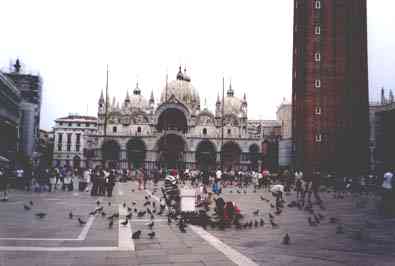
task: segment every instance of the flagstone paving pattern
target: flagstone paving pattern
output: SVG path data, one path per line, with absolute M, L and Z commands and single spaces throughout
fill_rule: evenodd
M 132 201 L 136 201 L 137 208 L 142 209 L 146 192 L 137 190 L 134 182 L 116 184 L 113 198 L 92 197 L 86 192 L 31 193 L 18 191 L 13 191 L 8 202 L 0 203 L 0 266 L 19 265 L 59 266 L 68 265 L 209 265 L 236 265 L 239 254 L 253 265 L 395 265 L 395 220 L 383 219 L 377 215 L 376 206 L 377 198 L 364 196 L 348 196 L 341 200 L 333 199 L 332 194 L 322 193 L 326 210 L 315 209 L 326 217 L 316 226 L 310 226 L 307 221 L 309 213 L 305 211 L 286 207 L 283 212 L 274 219 L 280 226 L 274 229 L 270 226 L 268 213 L 273 211 L 269 203 L 259 199 L 261 195 L 268 199 L 272 200 L 271 194 L 259 190 L 254 194 L 252 187 L 248 189 L 246 194 L 234 188 L 225 188 L 223 195 L 224 199 L 234 201 L 241 209 L 246 221 L 264 219 L 265 225 L 242 230 L 228 229 L 221 231 L 217 229 L 207 228 L 208 238 L 203 237 L 201 229 L 195 230 L 190 225 L 185 233 L 181 233 L 175 224 L 168 225 L 166 217 L 156 215 L 154 229 L 156 236 L 152 239 L 148 238 L 148 217 L 141 219 L 133 217 L 130 224 L 131 233 L 142 229 L 141 239 L 134 240 L 134 247 L 127 251 L 120 248 L 118 219 L 114 222 L 113 230 L 108 228 L 108 219 L 99 215 L 89 217 L 88 213 L 97 207 L 96 200 L 100 201 L 107 216 L 119 211 L 123 202 L 133 208 Z M 329 217 L 338 217 L 344 228 L 344 234 L 336 234 L 336 224 L 329 224 Z M 291 238 L 291 245 L 282 245 L 282 238 L 287 232 Z M 77 223 L 78 216 L 84 221 L 93 220 L 90 226 Z M 363 229 L 363 240 L 355 240 L 356 232 Z M 48 215 L 41 220 L 34 215 L 39 212 L 44 212 Z M 34 201 L 30 211 L 24 210 L 23 205 L 29 205 L 30 200 Z M 287 196 L 287 202 L 294 200 L 295 195 Z M 74 215 L 73 220 L 68 217 L 70 210 Z M 259 208 L 258 217 L 252 214 Z M 125 217 L 120 217 L 119 221 L 124 221 Z M 152 192 L 153 186 L 147 187 Z M 83 234 L 84 229 L 88 234 Z

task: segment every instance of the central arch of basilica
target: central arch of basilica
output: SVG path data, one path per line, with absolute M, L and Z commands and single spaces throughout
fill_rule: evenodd
M 92 135 L 88 141 L 92 146 L 94 156 L 90 159 L 91 167 L 105 163 L 107 167 L 126 169 L 141 167 L 148 169 L 163 167 L 174 168 L 203 168 L 214 169 L 222 165 L 227 169 L 259 169 L 265 161 L 266 154 L 262 147 L 274 141 L 268 137 L 264 137 L 251 134 L 248 130 L 251 126 L 247 114 L 247 102 L 246 95 L 240 98 L 235 96 L 233 88 L 229 85 L 223 103 L 218 96 L 213 113 L 206 107 L 201 107 L 199 93 L 192 85 L 190 77 L 180 67 L 175 80 L 168 82 L 160 95 L 160 101 L 156 105 L 153 92 L 148 100 L 144 98 L 137 82 L 135 89 L 131 93 L 127 92 L 125 99 L 120 103 L 115 98 L 108 104 L 107 117 L 103 92 L 98 103 L 98 135 Z M 107 124 L 106 130 L 103 128 Z

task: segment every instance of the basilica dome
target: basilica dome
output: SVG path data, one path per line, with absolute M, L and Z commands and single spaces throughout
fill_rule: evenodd
M 136 83 L 136 87 L 133 91 L 133 94 L 129 97 L 130 101 L 130 107 L 131 109 L 135 109 L 146 110 L 148 107 L 148 102 L 141 93 L 141 91 L 139 87 L 138 86 L 138 82 Z
M 185 70 L 182 74 L 181 66 L 177 75 L 177 79 L 169 82 L 162 91 L 161 96 L 161 102 L 165 102 L 167 97 L 168 99 L 173 95 L 181 102 L 191 109 L 200 109 L 200 101 L 199 94 L 195 88 L 191 84 L 189 76 L 186 75 Z
M 245 102 L 239 98 L 234 96 L 234 92 L 231 86 L 231 84 L 224 99 L 225 104 L 224 107 L 224 113 L 225 115 L 230 114 L 236 115 L 237 116 L 242 115 L 243 109 L 244 104 Z M 221 107 L 219 108 L 222 108 L 222 104 Z

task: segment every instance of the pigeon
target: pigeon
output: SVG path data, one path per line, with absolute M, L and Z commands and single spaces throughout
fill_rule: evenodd
M 274 216 L 270 213 L 268 214 L 270 219 L 274 219 Z
M 102 212 L 104 208 L 103 206 L 100 207 L 95 210 L 97 213 L 99 212 Z
M 154 221 L 150 222 L 152 223 L 147 224 L 150 229 L 152 230 L 152 229 L 154 225 Z
M 258 216 L 259 212 L 259 209 L 258 209 L 252 213 L 254 214 L 252 215 Z
M 42 212 L 34 214 L 39 218 L 41 219 L 45 217 L 47 214 Z
M 111 202 L 108 202 L 108 206 L 111 206 Z
M 273 208 L 275 208 L 275 206 L 271 203 L 270 202 L 270 207 Z
M 253 222 L 251 220 L 248 224 L 248 227 L 251 228 L 252 228 Z
M 137 208 L 134 208 L 134 212 L 137 213 L 138 212 Z
M 258 227 L 258 222 L 259 221 L 255 220 L 254 225 L 256 227 Z
M 124 226 L 126 226 L 128 224 L 128 220 L 126 217 L 126 220 L 120 223 Z
M 151 238 L 149 239 L 153 239 L 155 236 L 155 232 L 152 232 L 148 233 L 148 236 Z
M 139 218 L 143 217 L 146 213 L 146 211 L 139 211 L 137 214 L 137 215 Z
M 97 205 L 100 205 L 100 201 L 98 199 L 96 202 Z
M 122 206 L 124 207 L 122 208 L 126 208 L 126 203 L 124 202 Z
M 93 211 L 92 211 L 88 214 L 91 215 L 95 215 L 97 211 L 97 210 Z
M 133 200 L 132 205 L 135 206 L 136 204 L 135 200 L 134 202 Z
M 132 212 L 131 212 L 125 216 L 127 220 L 128 219 L 131 219 L 132 217 Z
M 280 215 L 282 212 L 283 211 L 279 208 L 277 208 L 275 212 L 275 215 Z
M 105 211 L 104 213 L 103 211 L 101 214 L 102 217 L 105 217 L 106 215 Z
M 316 222 L 313 221 L 311 217 L 308 217 L 308 222 L 310 226 L 316 226 L 317 225 Z
M 119 218 L 119 213 L 114 213 L 113 216 L 115 218 Z
M 343 226 L 339 224 L 338 226 L 337 224 L 336 230 L 336 234 L 343 234 L 344 233 Z
M 108 224 L 109 229 L 112 229 L 114 222 L 113 220 L 110 220 L 109 225 Z
M 80 225 L 85 225 L 86 223 L 86 221 L 84 221 L 80 218 L 78 218 L 78 221 Z
M 150 201 L 146 201 L 143 206 L 147 206 L 152 204 L 151 203 Z
M 278 227 L 278 223 L 277 225 L 272 219 L 270 221 L 272 228 Z
M 264 226 L 265 223 L 263 219 L 261 217 L 260 222 L 260 226 Z
M 128 207 L 127 206 L 127 211 L 130 212 L 132 211 L 132 208 Z
M 313 214 L 313 216 L 315 220 L 315 221 L 318 225 L 320 222 L 320 221 L 319 217 L 315 214 Z
M 239 190 L 237 190 L 237 193 L 240 194 L 242 192 Z
M 260 198 L 262 201 L 266 201 L 266 199 L 262 196 L 260 196 Z
M 140 239 L 141 231 L 142 230 L 139 230 L 135 232 L 132 234 L 132 239 Z
M 282 244 L 287 245 L 291 244 L 290 243 L 290 237 L 288 233 L 283 237 L 283 239 Z
M 145 200 L 148 201 L 148 196 L 145 196 Z
M 32 207 L 34 205 L 33 201 L 30 201 L 29 203 Z
M 32 208 L 27 205 L 24 205 L 24 209 L 28 211 L 28 210 L 32 210 L 30 209 Z
M 69 219 L 73 219 L 73 214 L 70 210 L 69 215 Z

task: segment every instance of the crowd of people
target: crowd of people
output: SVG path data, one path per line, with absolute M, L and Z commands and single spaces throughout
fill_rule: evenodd
M 117 181 L 123 182 L 127 180 L 137 180 L 139 190 L 145 189 L 147 182 L 151 181 L 155 184 L 169 176 L 173 176 L 178 183 L 184 183 L 188 181 L 193 187 L 200 187 L 204 194 L 210 192 L 219 195 L 224 187 L 230 186 L 242 189 L 251 186 L 255 189 L 261 189 L 267 192 L 271 192 L 277 201 L 284 200 L 285 194 L 292 190 L 296 191 L 297 200 L 304 202 L 310 202 L 313 195 L 318 204 L 323 203 L 319 193 L 322 186 L 335 192 L 335 198 L 343 198 L 345 193 L 376 194 L 382 195 L 382 205 L 385 212 L 389 212 L 395 199 L 394 173 L 390 171 L 386 172 L 382 178 L 373 175 L 354 177 L 345 177 L 332 174 L 322 175 L 318 170 L 311 176 L 304 175 L 302 171 L 297 170 L 293 173 L 287 170 L 279 172 L 271 172 L 265 168 L 260 171 L 242 169 L 237 171 L 233 169 L 223 171 L 219 169 L 213 170 L 200 170 L 195 168 L 182 170 L 154 168 L 148 171 L 142 167 L 130 170 L 106 169 L 100 166 L 93 169 L 83 168 L 74 169 L 68 166 L 63 167 L 56 167 L 26 172 L 20 169 L 15 171 L 17 187 L 34 192 L 81 191 L 89 192 L 93 196 L 112 196 L 113 189 Z M 7 176 L 11 175 L 3 167 L 0 171 L 0 186 L 3 201 L 8 199 L 7 188 Z

